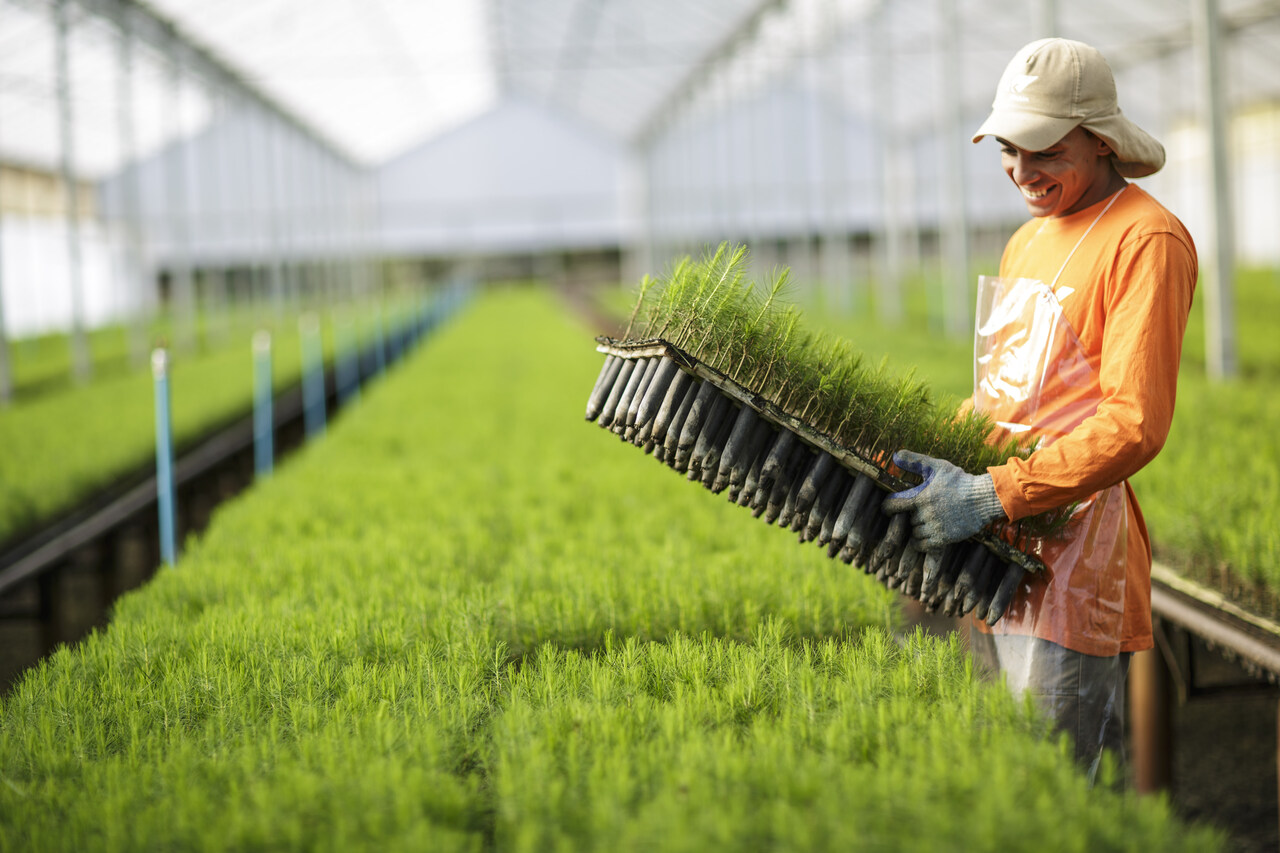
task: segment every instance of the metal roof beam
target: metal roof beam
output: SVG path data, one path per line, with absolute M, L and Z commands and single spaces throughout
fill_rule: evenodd
M 747 10 L 735 25 L 729 29 L 723 38 L 711 45 L 683 78 L 673 85 L 659 103 L 640 123 L 632 138 L 634 144 L 645 145 L 656 135 L 662 124 L 697 88 L 707 77 L 712 69 L 732 56 L 737 47 L 751 37 L 763 19 L 769 12 L 782 6 L 785 0 L 761 0 Z
M 74 0 L 75 4 L 88 14 L 119 24 L 127 14 L 130 18 L 133 39 L 152 47 L 160 56 L 172 56 L 173 44 L 182 44 L 182 63 L 206 82 L 228 87 L 263 108 L 296 131 L 314 141 L 344 164 L 355 169 L 362 168 L 348 153 L 270 96 L 259 89 L 217 55 L 197 44 L 171 21 L 136 0 Z M 15 0 L 33 8 L 46 9 L 49 3 L 39 0 Z
M 590 53 L 605 1 L 607 0 L 578 0 L 575 4 L 557 65 L 556 76 L 552 86 L 551 95 L 563 92 L 558 99 L 570 108 L 576 99 L 582 77 L 588 67 L 586 63 L 575 62 L 573 54 L 580 51 L 584 54 Z

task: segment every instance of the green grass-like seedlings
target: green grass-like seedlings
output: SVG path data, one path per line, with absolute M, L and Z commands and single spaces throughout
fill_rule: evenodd
M 0 701 L 0 850 L 544 850 L 1004 851 L 1025 849 L 1168 851 L 1217 849 L 1220 837 L 1174 819 L 1166 801 L 1089 784 L 1031 707 L 977 679 L 958 639 L 892 636 L 895 593 L 693 489 L 673 488 L 669 473 L 580 419 L 582 393 L 600 368 L 586 328 L 570 323 L 546 294 L 525 290 L 478 300 L 333 421 L 324 441 L 310 443 L 267 480 L 219 509 L 210 528 L 185 550 L 182 563 L 120 601 L 108 628 L 46 660 Z
M 12 541 L 154 459 L 155 438 L 154 391 L 151 370 L 123 368 L 101 372 L 85 385 L 54 385 L 42 393 L 25 395 L 0 411 L 0 543 Z M 252 334 L 261 327 L 272 331 L 273 385 L 279 390 L 297 381 L 302 369 L 296 316 L 260 316 L 239 318 L 227 335 L 194 351 L 173 350 L 170 377 L 174 435 L 180 450 L 212 429 L 246 413 L 252 405 L 253 373 Z M 347 326 L 347 342 L 357 335 L 362 346 L 371 343 L 374 315 L 363 307 L 342 318 L 357 329 L 354 335 Z M 338 346 L 331 329 L 325 329 L 324 346 L 326 360 L 332 360 Z M 41 338 L 41 348 L 65 355 L 67 339 L 60 337 L 56 348 Z M 404 318 L 393 307 L 381 321 L 388 327 Z
M 746 248 L 723 245 L 696 262 L 687 257 L 678 261 L 661 281 L 644 280 L 625 335 L 631 339 L 663 338 L 821 432 L 872 459 L 886 462 L 894 451 L 907 448 L 949 460 L 968 471 L 979 473 L 1019 452 L 1016 443 L 987 444 L 991 421 L 973 412 L 958 416 L 948 407 L 936 406 L 927 385 L 910 372 L 899 377 L 888 372 L 884 362 L 870 367 L 854 343 L 834 335 L 804 329 L 799 309 L 782 301 L 788 278 L 785 270 L 763 289 L 745 277 Z

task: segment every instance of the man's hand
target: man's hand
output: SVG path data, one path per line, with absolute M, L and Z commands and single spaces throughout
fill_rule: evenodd
M 970 475 L 951 462 L 906 450 L 895 453 L 893 460 L 902 469 L 921 475 L 924 479 L 923 483 L 911 489 L 893 494 L 884 500 L 882 507 L 885 513 L 911 512 L 913 545 L 926 552 L 940 550 L 948 544 L 965 539 L 979 531 L 992 521 L 1005 515 L 997 496 L 990 474 Z

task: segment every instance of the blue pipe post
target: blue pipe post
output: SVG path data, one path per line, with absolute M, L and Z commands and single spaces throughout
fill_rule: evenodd
M 272 369 L 272 344 L 270 332 L 261 329 L 253 337 L 254 373 L 254 447 L 255 473 L 257 477 L 269 477 L 273 471 L 274 450 L 273 429 L 274 423 Z
M 325 432 L 325 396 L 323 355 L 320 338 L 320 326 L 318 318 L 315 314 L 305 314 L 299 320 L 300 341 L 303 373 L 304 420 L 305 434 L 308 440 L 321 435 Z
M 335 323 L 336 332 L 335 375 L 339 407 L 353 399 L 358 399 L 360 392 L 359 383 L 360 377 L 358 336 L 352 323 Z
M 374 321 L 375 348 L 375 375 L 381 374 L 386 369 L 387 359 L 386 345 L 383 325 L 383 312 L 380 304 L 376 309 Z
M 158 348 L 153 351 L 151 360 L 154 384 L 156 434 L 156 479 L 159 520 L 159 544 L 162 563 L 171 567 L 176 565 L 176 502 L 173 473 L 173 451 L 170 394 L 168 371 L 168 352 L 163 348 Z
M 399 312 L 397 307 L 392 307 L 387 325 L 387 341 L 388 351 L 387 360 L 389 365 L 398 362 L 402 351 L 402 339 L 400 333 L 401 329 Z

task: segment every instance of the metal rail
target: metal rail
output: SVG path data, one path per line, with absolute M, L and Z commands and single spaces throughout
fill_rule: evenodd
M 150 464 L 118 479 L 116 484 L 0 553 L 0 619 L 36 619 L 40 622 L 41 650 L 0 655 L 0 693 L 8 686 L 6 668 L 18 664 L 25 668 L 60 643 L 74 641 L 87 629 L 82 623 L 72 630 L 63 625 L 60 613 L 65 603 L 58 589 L 64 570 L 89 561 L 104 579 L 104 595 L 98 611 L 101 622 L 112 599 L 123 590 L 113 587 L 123 560 L 116 545 L 138 531 L 154 540 L 157 511 L 157 484 Z M 251 410 L 214 429 L 180 457 L 174 467 L 175 488 L 187 496 L 179 501 L 187 516 L 182 535 L 198 531 L 208 519 L 195 506 L 208 510 L 253 482 L 254 418 Z M 380 340 L 361 348 L 357 357 L 360 377 L 374 378 L 435 330 L 462 303 L 460 290 Z M 304 442 L 305 403 L 301 377 L 297 384 L 276 395 L 273 406 L 273 430 L 278 457 Z M 335 412 L 353 395 L 342 393 L 336 364 L 325 371 L 325 410 Z M 146 576 L 159 567 L 153 542 L 146 541 Z M 35 590 L 36 606 L 30 606 L 28 590 Z
M 71 522 L 60 522 L 16 548 L 0 560 L 0 596 L 68 559 L 72 554 L 111 533 L 114 529 L 146 512 L 154 511 L 157 499 L 156 477 L 152 475 L 88 516 Z M 253 421 L 251 413 L 215 433 L 176 461 L 174 472 L 175 488 L 182 489 L 220 466 L 228 459 L 251 448 L 253 441 Z M 279 395 L 275 404 L 275 428 L 277 433 L 303 417 L 302 393 L 296 386 Z
M 1280 624 L 1242 608 L 1216 592 L 1182 576 L 1161 565 L 1154 565 L 1152 571 L 1152 611 L 1154 616 L 1168 621 L 1199 637 L 1216 650 L 1239 663 L 1251 674 L 1265 678 L 1272 684 L 1280 683 Z
M 1157 647 L 1134 655 L 1129 676 L 1129 697 L 1132 734 L 1131 745 L 1136 789 L 1145 793 L 1167 790 L 1173 781 L 1173 753 L 1175 749 L 1173 705 L 1210 693 L 1274 689 L 1280 681 L 1280 623 L 1251 612 L 1209 588 L 1157 564 L 1152 567 L 1151 604 Z M 1191 638 L 1197 638 L 1211 651 L 1234 663 L 1255 680 L 1203 690 L 1197 687 Z M 1170 637 L 1180 633 L 1188 639 L 1185 655 L 1178 654 Z

